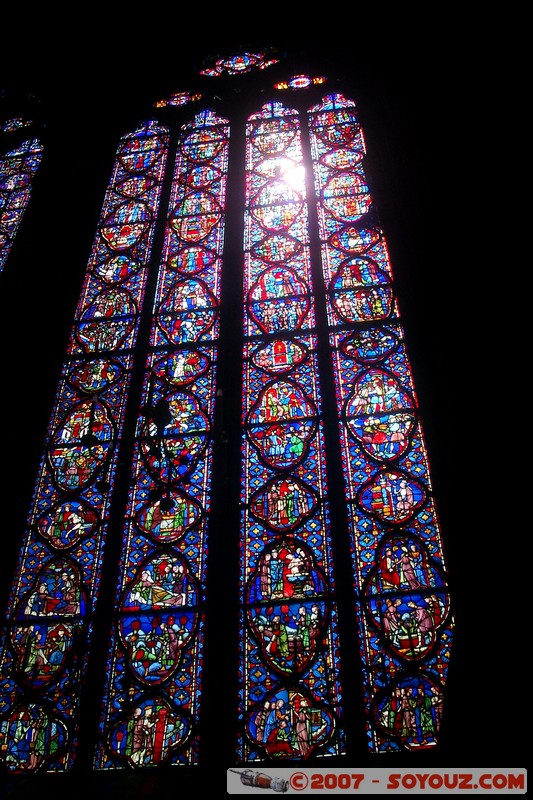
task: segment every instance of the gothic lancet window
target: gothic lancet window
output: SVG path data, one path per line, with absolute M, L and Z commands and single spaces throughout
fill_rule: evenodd
M 452 626 L 439 527 L 432 495 L 429 467 L 399 312 L 393 289 L 393 277 L 384 234 L 377 222 L 363 164 L 366 146 L 354 103 L 339 95 L 330 95 L 308 112 L 316 191 L 322 265 L 327 301 L 327 315 L 338 411 L 340 439 L 361 644 L 361 657 L 365 676 L 369 747 L 377 752 L 404 747 L 412 749 L 429 747 L 437 743 L 452 634 Z M 397 736 L 399 712 L 406 697 L 425 712 Z
M 96 762 L 97 768 L 110 768 L 123 762 L 135 767 L 148 763 L 196 763 L 198 756 L 198 721 L 201 698 L 204 613 L 202 608 L 205 585 L 214 417 L 216 394 L 216 369 L 227 162 L 229 132 L 227 122 L 206 111 L 181 128 L 150 332 L 150 353 L 143 382 L 141 414 L 138 421 L 131 493 L 127 507 L 119 590 L 116 601 L 119 616 L 108 663 L 109 682 L 101 726 L 102 736 Z M 156 720 L 157 745 L 150 754 L 131 741 L 130 728 L 148 719 Z
M 2 732 L 8 747 L 3 753 L 7 768 L 16 772 L 41 769 L 68 770 L 74 762 L 78 723 L 78 706 L 93 634 L 95 606 L 98 600 L 103 556 L 120 439 L 147 276 L 147 270 L 167 148 L 166 130 L 150 123 L 125 136 L 120 143 L 75 318 L 36 485 L 20 565 L 12 587 L 9 617 L 1 663 L 3 708 Z M 40 746 L 31 752 L 22 745 L 30 733 Z
M 80 762 L 101 773 L 198 767 L 217 747 L 231 765 L 342 763 L 359 735 L 370 754 L 431 751 L 438 747 L 453 628 L 445 558 L 423 429 L 387 244 L 365 170 L 366 145 L 355 99 L 330 84 L 329 75 L 287 71 L 278 53 L 244 51 L 206 63 L 193 84 L 155 99 L 148 116 L 120 137 L 70 335 L 7 607 L 0 649 L 0 767 L 10 775 L 72 772 Z M 1 192 L 25 190 L 24 178 L 37 168 L 40 151 L 35 142 L 1 162 Z
M 0 122 L 0 273 L 4 268 L 15 236 L 29 201 L 34 177 L 41 163 L 43 148 L 42 142 L 35 136 L 26 138 L 15 146 L 10 146 L 11 135 L 21 132 L 24 133 L 32 124 L 31 120 L 21 117 L 12 117 Z
M 314 751 L 333 754 L 342 752 L 340 693 L 335 665 L 338 649 L 331 540 L 317 348 L 301 128 L 297 113 L 279 103 L 271 103 L 249 118 L 247 131 L 246 200 L 244 263 L 244 295 L 243 414 L 244 424 L 242 484 L 242 563 L 244 591 L 242 629 L 242 687 L 243 739 L 239 761 L 260 760 L 265 756 L 305 758 Z

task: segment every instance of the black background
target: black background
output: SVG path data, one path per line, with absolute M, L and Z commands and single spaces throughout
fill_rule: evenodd
M 509 512 L 518 499 L 511 491 L 512 462 L 508 450 L 510 426 L 500 424 L 513 410 L 513 390 L 503 387 L 508 351 L 502 344 L 508 306 L 503 293 L 507 278 L 498 271 L 505 251 L 500 212 L 502 171 L 490 172 L 499 114 L 491 100 L 493 52 L 479 48 L 480 28 L 467 29 L 450 10 L 432 21 L 413 15 L 385 21 L 378 11 L 365 17 L 338 11 L 340 34 L 323 23 L 278 22 L 269 38 L 229 33 L 217 35 L 215 22 L 205 32 L 200 18 L 183 26 L 164 11 L 153 19 L 145 8 L 129 14 L 126 25 L 95 12 L 72 19 L 43 20 L 45 31 L 18 19 L 1 56 L 0 87 L 31 93 L 46 122 L 47 149 L 28 210 L 0 281 L 0 364 L 2 379 L 1 495 L 2 587 L 0 609 L 4 608 L 37 473 L 38 463 L 77 300 L 113 161 L 117 140 L 153 101 L 188 86 L 183 78 L 204 56 L 269 42 L 292 54 L 312 56 L 320 72 L 344 76 L 352 82 L 364 127 L 368 152 L 369 178 L 387 238 L 425 434 L 455 607 L 456 630 L 439 751 L 419 763 L 426 767 L 524 767 L 528 687 L 525 675 L 528 634 L 523 623 L 521 525 L 512 522 Z M 357 767 L 414 764 L 413 760 L 382 763 L 362 754 Z M 213 786 L 225 794 L 225 775 L 213 777 Z M 130 784 L 122 796 L 137 796 Z

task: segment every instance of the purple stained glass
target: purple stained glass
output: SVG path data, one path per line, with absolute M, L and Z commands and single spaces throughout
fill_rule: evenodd
M 224 213 L 229 132 L 227 122 L 210 112 L 202 112 L 179 130 L 170 201 L 152 313 L 151 347 L 145 366 L 130 489 L 124 523 L 122 553 L 116 603 L 118 611 L 108 655 L 108 677 L 100 723 L 101 743 L 95 755 L 95 767 L 103 769 L 197 763 L 198 757 L 198 722 L 202 691 L 205 593 L 207 570 L 207 538 L 211 484 L 222 250 L 224 241 Z M 148 728 L 154 733 L 149 747 L 141 747 L 134 731 Z M 190 192 L 191 185 L 201 185 L 203 189 Z
M 241 540 L 242 653 L 241 657 L 239 762 L 258 761 L 271 757 L 280 760 L 343 753 L 343 734 L 334 724 L 341 707 L 340 686 L 328 667 L 338 648 L 329 515 L 326 494 L 326 474 L 315 339 L 310 336 L 314 315 L 301 140 L 297 114 L 274 102 L 249 118 L 247 128 L 245 241 L 251 244 L 245 252 L 244 286 L 243 415 L 245 426 L 243 434 Z
M 367 727 L 369 749 L 374 752 L 427 749 L 437 744 L 453 626 L 449 596 L 441 566 L 442 550 L 410 366 L 392 287 L 392 273 L 383 232 L 365 219 L 373 205 L 363 166 L 364 142 L 354 103 L 339 95 L 329 95 L 308 113 L 315 180 L 319 195 L 318 212 L 324 283 L 328 298 L 327 315 L 332 331 L 330 341 L 336 386 L 348 521 L 352 539 L 352 559 L 355 587 L 364 600 L 357 604 L 368 720 Z M 398 527 L 398 535 L 391 538 L 390 529 Z
M 146 282 L 146 266 L 151 252 L 155 214 L 158 206 L 167 148 L 167 130 L 149 122 L 120 141 L 75 318 L 50 423 L 45 452 L 41 462 L 20 563 L 8 610 L 8 638 L 0 651 L 0 666 L 4 681 L 4 716 L 1 725 L 6 737 L 8 770 L 19 774 L 43 768 L 59 771 L 70 769 L 76 756 L 79 704 L 94 627 L 94 610 L 98 596 L 110 505 L 132 365 L 132 349 L 137 335 Z M 43 741 L 38 757 L 22 746 L 19 737 L 21 725 Z M 17 701 L 21 684 L 38 691 L 38 702 L 21 707 Z M 120 189 L 135 174 L 147 180 L 130 186 L 130 193 L 142 192 L 142 201 L 135 196 L 125 201 Z M 101 264 L 112 264 L 119 249 L 122 260 L 101 273 Z

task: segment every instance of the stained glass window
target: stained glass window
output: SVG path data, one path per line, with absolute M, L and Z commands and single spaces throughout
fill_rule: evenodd
M 300 122 L 297 113 L 278 104 L 270 104 L 249 119 L 247 133 L 244 293 L 245 300 L 243 370 L 243 415 L 244 425 L 242 487 L 242 567 L 243 601 L 240 638 L 243 642 L 241 704 L 246 738 L 240 746 L 239 760 L 302 758 L 314 753 L 338 754 L 343 751 L 342 734 L 338 728 L 340 693 L 335 662 L 338 647 L 326 471 L 321 414 L 307 212 Z
M 5 133 L 14 131 L 19 130 L 23 128 L 29 127 L 33 122 L 32 120 L 26 119 L 22 117 L 14 117 L 7 120 L 0 125 L 0 131 Z
M 323 273 L 327 295 L 327 311 L 336 387 L 340 435 L 354 573 L 367 706 L 369 710 L 368 732 L 371 749 L 378 752 L 405 747 L 412 749 L 431 747 L 437 742 L 452 635 L 452 624 L 439 526 L 432 494 L 430 473 L 408 356 L 392 284 L 393 277 L 384 235 L 372 212 L 372 201 L 363 166 L 365 144 L 354 103 L 339 95 L 329 95 L 309 112 Z M 408 713 L 403 709 L 413 706 L 418 712 Z
M 105 200 L 76 314 L 41 463 L 19 567 L 11 592 L 8 627 L 1 655 L 2 736 L 7 743 L 3 756 L 8 771 L 68 770 L 75 760 L 79 721 L 78 706 L 94 628 L 94 616 L 99 594 L 104 546 L 109 523 L 109 511 L 141 311 L 144 298 L 158 202 L 167 148 L 167 133 L 160 127 L 150 122 L 121 140 Z M 25 746 L 29 737 L 40 744 L 34 751 Z
M 308 763 L 347 756 L 358 724 L 369 753 L 415 752 L 436 747 L 446 685 L 453 625 L 445 559 L 422 424 L 387 245 L 366 174 L 364 136 L 354 99 L 330 89 L 328 75 L 280 70 L 278 54 L 247 49 L 205 64 L 198 81 L 151 103 L 149 119 L 120 138 L 72 326 L 6 614 L 7 621 L 0 650 L 0 762 L 9 774 L 71 771 L 82 761 L 97 773 L 185 768 L 205 763 L 207 727 L 216 722 L 215 748 L 239 765 Z M 14 151 L 0 191 L 22 191 L 41 154 L 35 140 L 24 153 Z M 83 701 L 92 703 L 93 726 L 84 727 Z M 226 448 L 218 446 L 222 415 Z M 213 691 L 229 676 L 227 692 Z M 213 645 L 229 641 L 235 653 Z M 225 94 L 220 85 L 240 87 Z
M 221 265 L 228 145 L 228 124 L 206 111 L 181 129 L 150 335 L 150 354 L 145 371 L 132 474 L 132 487 L 126 510 L 120 581 L 116 604 L 119 613 L 108 663 L 108 681 L 96 767 L 109 768 L 122 761 L 134 767 L 164 763 L 195 763 L 198 758 L 198 720 L 200 704 L 207 551 L 219 319 Z M 146 747 L 135 731 L 155 724 L 154 746 Z
M 256 69 L 264 69 L 274 64 L 279 60 L 275 57 L 268 57 L 265 51 L 253 52 L 246 51 L 236 53 L 230 56 L 217 59 L 214 64 L 206 67 L 201 74 L 217 77 L 225 74 L 234 75 L 244 74 Z
M 0 157 L 0 272 L 3 270 L 15 236 L 29 201 L 34 177 L 41 162 L 43 149 L 41 141 L 37 138 L 31 138 L 26 140 Z M 28 123 L 18 118 L 6 121 L 2 127 L 2 131 L 8 132 L 24 128 Z

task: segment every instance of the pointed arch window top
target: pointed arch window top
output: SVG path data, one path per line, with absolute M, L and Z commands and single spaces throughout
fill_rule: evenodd
M 347 99 L 340 93 L 332 93 L 327 95 L 326 95 L 320 103 L 310 109 L 311 113 L 320 111 L 333 110 L 337 110 L 343 108 L 350 108 L 355 109 L 356 105 L 354 101 Z
M 5 157 L 6 158 L 24 157 L 42 153 L 43 149 L 43 145 L 38 138 L 34 138 L 26 140 L 20 145 L 9 152 Z
M 0 131 L 6 133 L 26 127 L 30 126 L 33 122 L 32 120 L 28 120 L 21 117 L 13 118 L 7 120 L 0 125 Z
M 268 120 L 275 117 L 294 117 L 297 113 L 295 110 L 287 108 L 279 101 L 273 101 L 264 104 L 260 111 L 250 116 L 248 120 L 252 121 L 265 119 Z
M 228 120 L 218 116 L 210 109 L 205 109 L 196 115 L 193 121 L 188 123 L 183 126 L 183 129 L 186 134 L 190 131 L 194 133 L 197 141 L 207 141 L 212 139 L 212 134 L 206 132 L 204 129 L 224 125 L 228 125 Z

